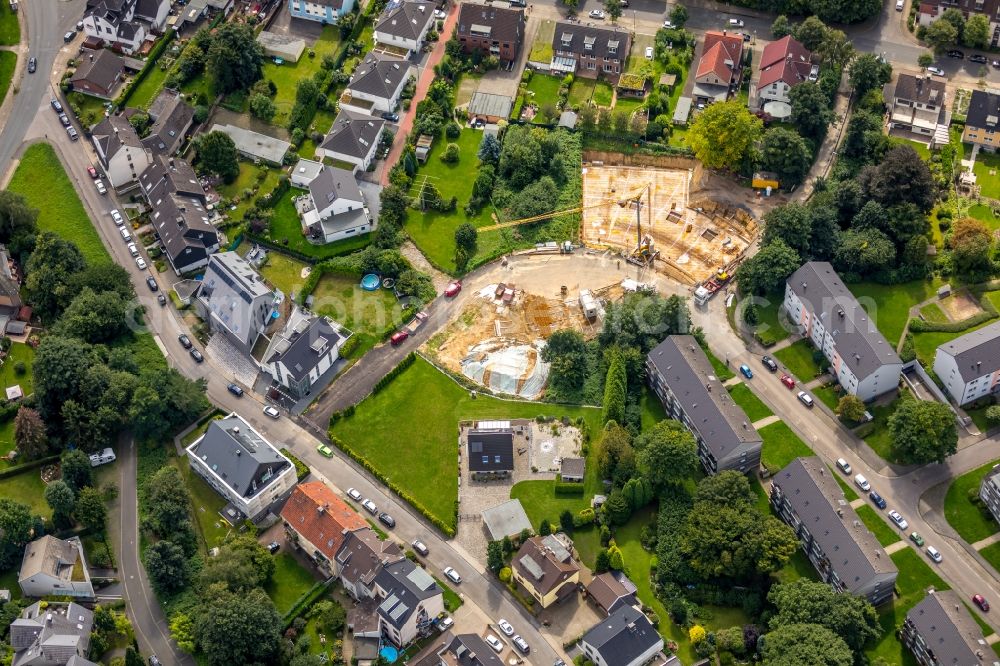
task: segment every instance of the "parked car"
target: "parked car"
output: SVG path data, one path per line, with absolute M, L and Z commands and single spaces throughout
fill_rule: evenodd
M 934 546 L 929 546 L 925 549 L 927 554 L 934 562 L 938 563 L 942 562 L 943 558 L 941 554 Z
M 505 635 L 510 636 L 514 635 L 514 629 L 511 624 L 504 619 L 500 619 L 497 623 L 500 629 Z
M 68 116 L 64 113 L 60 113 L 58 117 L 61 123 L 65 127 L 71 127 L 71 122 Z
M 58 113 L 63 113 L 63 107 L 58 99 L 54 98 L 50 100 L 50 104 L 54 111 Z
M 904 4 L 905 0 L 896 0 L 895 7 L 896 11 L 903 11 L 904 7 Z
M 229 392 L 237 397 L 242 397 L 244 394 L 244 390 L 239 386 L 233 383 L 229 383 L 227 386 L 227 389 Z
M 98 178 L 95 182 L 95 186 L 100 195 L 104 195 L 108 192 L 102 180 Z M 72 129 L 74 128 L 69 128 Z
M 972 600 L 983 612 L 988 612 L 990 608 L 988 601 L 980 594 L 976 594 L 972 596 Z
M 127 244 L 132 243 L 132 239 L 130 231 L 126 227 L 122 226 L 124 227 L 119 228 L 119 233 L 123 240 Z
M 454 624 L 454 619 L 450 616 L 446 616 L 441 619 L 438 626 L 442 632 L 447 630 L 451 628 Z
M 76 30 L 72 30 L 67 32 L 64 34 L 64 42 L 67 43 L 71 41 L 75 38 L 76 34 Z
M 395 522 L 391 515 L 385 512 L 381 512 L 378 516 L 379 521 L 385 525 L 390 528 L 394 528 L 396 523 Z
M 275 407 L 271 405 L 267 405 L 262 410 L 265 415 L 273 419 L 277 419 L 280 418 L 280 413 Z
M 930 74 L 938 76 L 943 77 L 945 76 L 945 72 L 940 68 L 936 66 L 928 66 L 926 69 Z
M 752 371 L 747 364 L 741 364 L 739 367 L 739 371 L 744 377 L 748 379 L 752 379 L 753 375 Z
M 485 641 L 492 649 L 498 653 L 501 653 L 503 650 L 503 643 L 499 638 L 492 634 L 488 634 L 485 639 Z
M 908 523 L 897 510 L 890 510 L 888 514 L 890 518 L 899 528 L 904 530 L 908 527 Z
M 854 478 L 854 483 L 862 490 L 866 492 L 870 490 L 870 484 L 865 477 L 861 474 L 857 474 Z
M 995 68 L 1000 68 L 1000 60 L 994 60 L 991 62 L 991 66 Z
M 359 502 L 362 500 L 362 496 L 360 492 L 354 488 L 349 488 L 347 491 L 348 496 L 352 499 Z
M 275 554 L 280 549 L 280 545 L 277 541 L 273 541 L 268 544 L 267 548 L 271 554 Z
M 454 568 L 450 567 L 446 567 L 443 571 L 445 576 L 449 578 L 453 583 L 459 584 L 462 582 L 462 578 Z
M 165 307 L 167 303 L 167 297 L 162 293 L 161 293 L 157 295 L 157 300 L 158 304 L 162 307 Z
M 400 345 L 403 342 L 409 337 L 409 333 L 406 331 L 398 331 L 391 336 L 390 341 L 391 345 L 396 346 Z
M 777 372 L 778 366 L 776 362 L 769 356 L 764 355 L 761 360 L 762 364 L 772 373 Z
M 649 60 L 653 60 L 654 52 L 654 48 L 651 46 L 647 46 L 645 49 L 644 54 L 646 59 Z
M 124 223 L 124 219 L 120 212 L 116 209 L 112 209 L 109 213 L 117 226 L 122 226 Z
M 138 249 L 135 243 L 128 243 L 127 248 L 129 252 L 132 257 L 136 257 L 140 254 Z
M 727 24 L 731 27 L 736 27 L 741 28 L 745 26 L 744 20 L 734 18 L 730 18 Z
M 399 122 L 399 114 L 392 112 L 384 112 L 380 115 L 382 119 L 392 122 Z
M 948 57 L 958 59 L 964 59 L 965 55 L 963 51 L 957 49 L 947 50 L 946 54 Z
M 917 533 L 918 532 L 914 532 L 909 535 L 909 539 L 919 547 L 923 546 L 925 542 L 922 536 Z
M 89 176 L 93 179 L 97 179 L 98 177 L 98 173 L 95 167 L 91 166 L 87 166 L 87 172 Z
M 987 64 L 988 62 L 986 56 L 979 54 L 974 54 L 969 56 L 969 61 L 973 63 L 982 64 Z
M 135 257 L 135 262 L 137 266 L 140 270 L 144 270 L 148 267 L 145 261 L 141 256 L 139 257 Z
M 596 9 L 589 12 L 589 17 L 596 19 L 603 19 L 605 16 L 605 11 Z
M 182 333 L 178 336 L 178 340 L 181 345 L 184 349 L 191 349 L 193 345 L 190 339 L 187 335 Z
M 812 397 L 807 393 L 801 390 L 797 395 L 798 400 L 803 403 L 806 407 L 811 408 L 814 406 L 814 401 Z
M 361 503 L 362 507 L 366 510 L 373 515 L 377 515 L 378 511 L 376 504 L 372 500 L 368 499 L 364 499 Z
M 155 279 L 151 276 L 147 276 L 146 281 L 148 288 L 153 292 L 158 291 L 158 285 Z
M 662 27 L 666 29 L 673 29 L 674 27 L 672 23 L 669 19 L 665 19 L 663 22 L 663 26 Z
M 411 544 L 415 552 L 416 552 L 423 556 L 427 556 L 429 554 L 429 550 L 423 542 L 419 540 L 415 540 Z
M 30 57 L 28 61 L 27 70 L 29 74 L 35 73 L 37 66 L 37 59 L 34 57 Z
M 519 635 L 515 635 L 511 640 L 521 653 L 526 655 L 530 653 L 530 647 L 526 641 Z
M 853 471 L 850 465 L 844 458 L 839 458 L 836 462 L 836 466 L 843 472 L 849 475 Z
M 790 390 L 795 388 L 795 380 L 790 375 L 786 374 L 782 374 L 780 378 L 781 383 L 786 386 Z
M 447 14 L 443 11 L 439 9 L 436 9 L 433 14 L 434 14 L 434 18 L 437 19 L 441 20 L 446 18 Z
M 151 655 L 148 660 L 148 662 L 149 666 L 162 666 L 162 662 L 154 655 Z
M 200 351 L 196 349 L 192 349 L 188 352 L 197 363 L 201 363 L 204 361 L 204 357 Z
M 318 452 L 325 457 L 329 458 L 333 458 L 333 453 L 332 449 L 328 446 L 324 444 L 320 444 L 316 447 Z
M 869 492 L 869 497 L 878 508 L 883 510 L 887 507 L 886 501 L 882 498 L 880 494 L 873 490 Z
M 462 283 L 459 281 L 451 281 L 447 286 L 444 291 L 444 295 L 449 298 L 453 297 L 460 293 L 462 288 Z
M 106 448 L 101 451 L 96 453 L 90 454 L 89 458 L 91 467 L 95 467 L 112 462 L 116 461 L 116 456 L 114 452 L 111 448 Z
M 69 125 L 66 129 L 68 135 L 71 141 L 76 141 L 79 139 L 79 135 L 75 127 Z M 107 190 L 99 192 L 103 195 Z

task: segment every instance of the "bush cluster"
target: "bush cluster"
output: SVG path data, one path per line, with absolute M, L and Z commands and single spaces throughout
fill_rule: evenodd
M 300 482 L 304 480 L 310 473 L 309 467 L 299 459 L 286 448 L 282 447 L 279 451 L 292 462 L 295 467 L 297 479 Z

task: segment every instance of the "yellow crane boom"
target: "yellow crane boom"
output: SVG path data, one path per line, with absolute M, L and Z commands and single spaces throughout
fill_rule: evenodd
M 606 205 L 610 203 L 617 203 L 622 206 L 637 200 L 647 191 L 651 184 L 648 183 L 622 196 L 610 196 L 600 202 L 586 206 L 581 206 L 549 212 L 539 215 L 504 222 L 479 228 L 479 233 L 513 227 L 549 219 L 560 215 L 576 213 Z

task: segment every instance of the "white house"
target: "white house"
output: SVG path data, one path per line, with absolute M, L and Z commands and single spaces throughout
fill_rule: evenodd
M 640 666 L 649 661 L 663 649 L 663 640 L 646 616 L 634 607 L 625 605 L 620 607 L 585 633 L 580 641 L 580 646 L 587 659 L 598 666 Z
M 438 7 L 435 3 L 422 0 L 404 0 L 401 2 L 390 6 L 376 24 L 374 34 L 375 41 L 381 45 L 394 47 L 404 50 L 398 54 L 407 59 L 411 53 L 418 51 L 422 48 L 426 35 L 434 22 L 433 12 Z
M 937 348 L 933 368 L 935 373 L 944 384 L 946 389 L 957 404 L 964 405 L 1000 391 L 1000 322 L 996 322 L 966 334 L 942 345 Z
M 752 84 L 750 97 L 752 109 L 763 111 L 776 118 L 785 118 L 790 116 L 791 112 L 790 92 L 793 87 L 803 82 L 817 79 L 819 67 L 811 63 L 811 53 L 799 42 L 789 35 L 765 46 L 759 63 L 757 80 Z
M 77 536 L 63 540 L 47 535 L 26 544 L 18 579 L 24 597 L 65 596 L 91 599 L 95 596 L 87 565 L 81 540 Z
M 787 279 L 783 306 L 789 318 L 829 361 L 832 371 L 844 389 L 865 402 L 897 388 L 901 377 L 902 363 L 894 348 L 877 329 L 875 323 L 847 288 L 829 263 L 815 261 L 804 264 Z M 805 382 L 813 378 L 801 377 Z
M 378 601 L 377 613 L 380 621 L 381 633 L 398 647 L 405 647 L 430 630 L 431 624 L 444 610 L 442 589 L 425 569 L 404 558 L 393 563 L 383 565 L 376 575 L 374 581 L 375 595 Z
M 151 156 L 133 127 L 123 115 L 112 115 L 105 118 L 92 129 L 92 141 L 103 171 L 106 175 L 107 179 L 116 190 L 123 191 L 139 185 L 139 176 L 152 164 Z
M 289 10 L 292 17 L 333 25 L 337 23 L 340 18 L 353 10 L 355 4 L 354 0 L 289 0 Z
M 254 429 L 250 423 L 234 412 L 224 418 L 211 421 L 206 432 L 186 449 L 189 462 L 193 470 L 229 503 L 222 511 L 223 517 L 232 524 L 237 524 L 245 518 L 256 519 L 265 513 L 272 505 L 285 497 L 297 483 L 296 472 L 292 463 Z
M 88 0 L 83 20 L 83 29 L 88 38 L 97 39 L 110 46 L 118 46 L 124 53 L 131 54 L 139 50 L 146 39 L 153 39 L 152 33 L 163 33 L 170 8 L 170 0 Z
M 281 300 L 281 295 L 270 287 L 250 264 L 235 251 L 214 253 L 210 256 L 195 302 L 198 313 L 207 324 L 212 332 L 222 336 L 247 355 L 251 352 L 259 337 L 265 330 Z
M 274 335 L 262 359 L 261 369 L 271 376 L 273 387 L 297 400 L 310 395 L 312 388 L 339 358 L 339 350 L 351 334 L 328 318 L 315 315 L 303 309 L 295 308 L 282 331 Z
M 355 70 L 340 100 L 340 108 L 373 115 L 394 110 L 398 105 L 400 96 L 409 77 L 410 67 L 406 61 L 389 56 L 378 54 L 373 51 L 367 55 Z
M 374 227 L 365 204 L 365 199 L 351 171 L 328 166 L 324 166 L 316 177 L 308 184 L 307 193 L 295 198 L 295 207 L 300 216 L 303 233 L 314 242 L 328 243 L 370 232 Z
M 338 114 L 329 132 L 321 144 L 316 150 L 317 159 L 329 158 L 354 165 L 354 171 L 368 169 L 374 159 L 385 120 L 353 111 L 342 109 Z

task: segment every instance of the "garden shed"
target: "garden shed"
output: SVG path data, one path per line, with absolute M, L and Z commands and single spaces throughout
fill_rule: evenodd
M 257 37 L 257 41 L 262 47 L 266 56 L 272 58 L 280 58 L 286 61 L 293 62 L 297 62 L 306 48 L 306 44 L 304 40 L 299 38 L 266 31 L 262 31 Z

